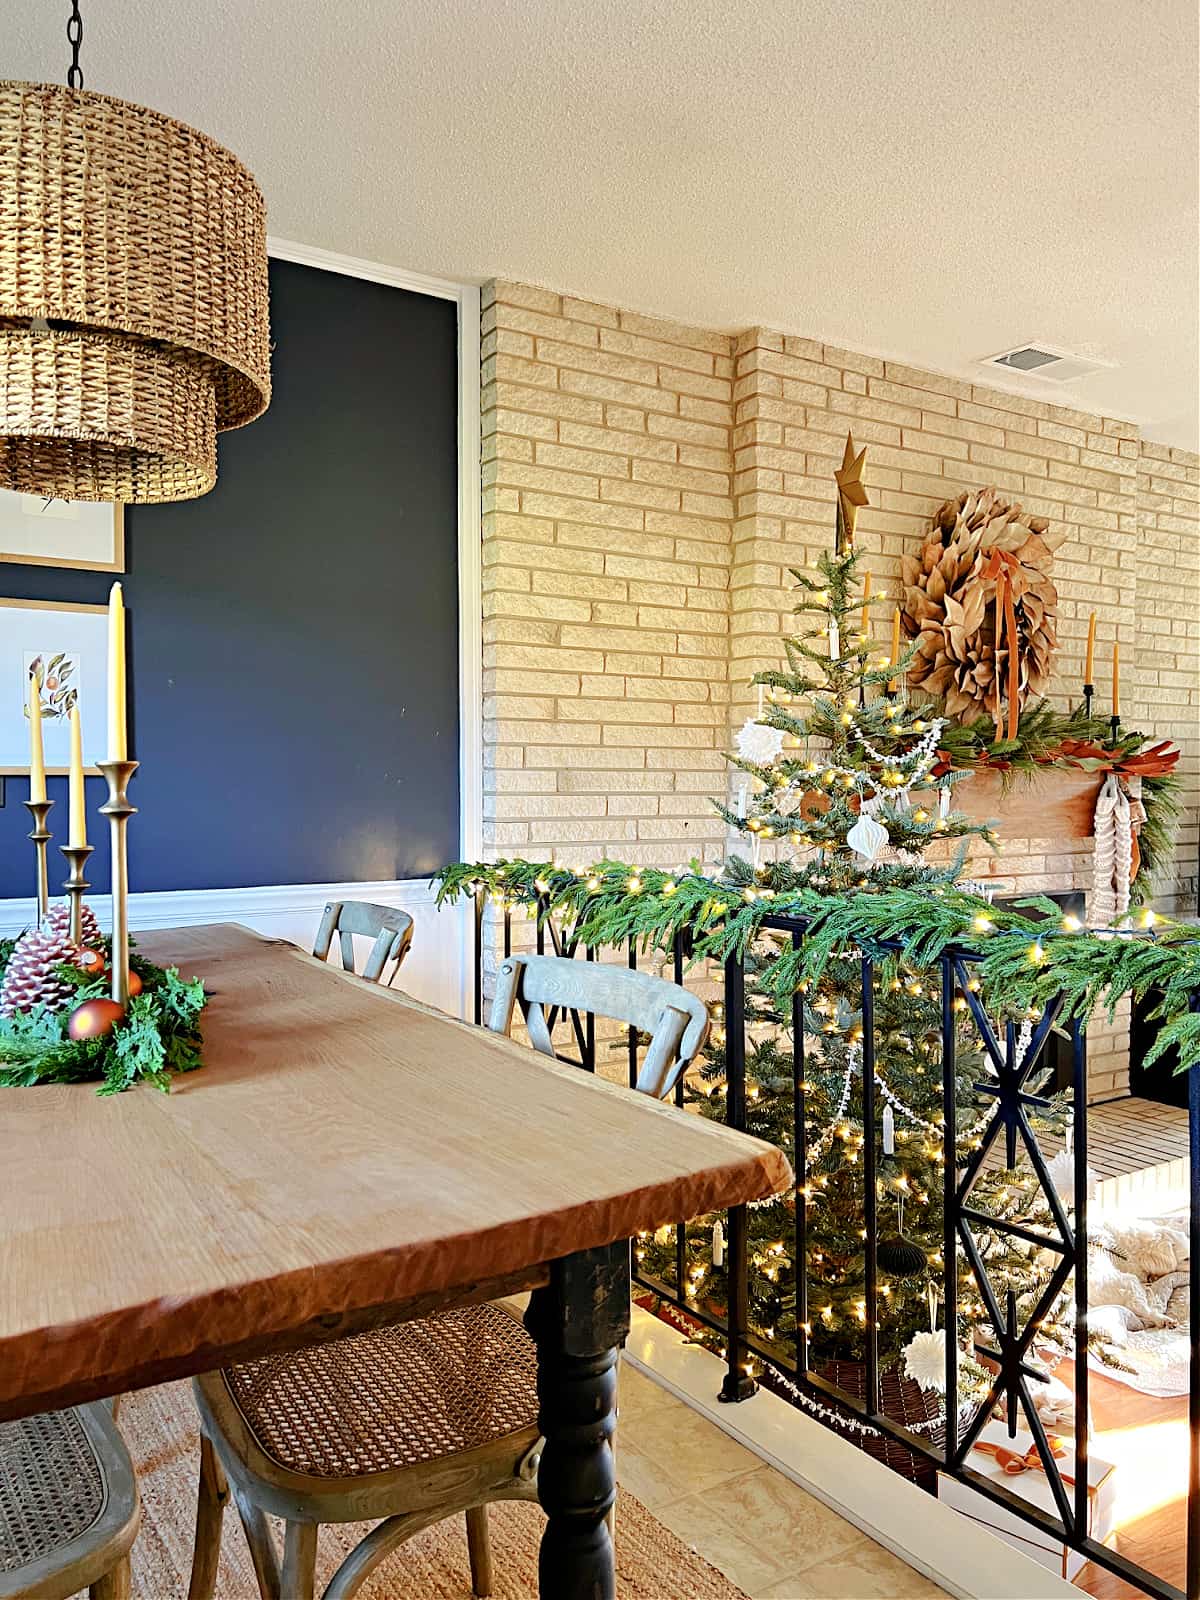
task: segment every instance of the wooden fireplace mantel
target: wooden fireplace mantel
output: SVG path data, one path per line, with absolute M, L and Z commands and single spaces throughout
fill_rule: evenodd
M 1031 778 L 1023 775 L 1012 777 L 1005 793 L 1002 773 L 982 770 L 954 785 L 953 807 L 975 819 L 995 822 L 1002 837 L 1050 839 L 1066 842 L 1093 838 L 1095 805 L 1104 780 L 1103 774 L 1048 767 Z

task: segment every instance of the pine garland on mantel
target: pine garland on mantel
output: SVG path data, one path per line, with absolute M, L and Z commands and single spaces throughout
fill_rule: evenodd
M 1087 1019 L 1101 1005 L 1111 1017 L 1121 999 L 1160 988 L 1163 996 L 1154 1014 L 1163 1024 L 1145 1062 L 1149 1066 L 1173 1045 L 1178 1051 L 1178 1071 L 1200 1065 L 1200 1011 L 1191 1011 L 1192 996 L 1200 996 L 1200 930 L 1142 910 L 1121 930 L 1086 931 L 1045 896 L 1030 896 L 1007 910 L 946 881 L 914 888 L 882 886 L 870 893 L 831 895 L 787 882 L 795 873 L 779 862 L 766 880 L 734 857 L 720 882 L 695 870 L 679 874 L 607 860 L 579 869 L 515 859 L 488 864 L 455 863 L 438 873 L 438 905 L 483 891 L 497 904 L 526 907 L 564 920 L 585 944 L 619 947 L 634 938 L 642 949 L 672 950 L 677 932 L 691 932 L 694 962 L 745 953 L 771 915 L 805 918 L 809 930 L 799 949 L 782 946 L 757 974 L 759 985 L 783 1010 L 801 987 L 816 985 L 832 954 L 851 945 L 882 961 L 899 959 L 926 968 L 948 950 L 969 950 L 979 958 L 977 969 L 991 1008 L 1019 1013 L 1063 996 L 1061 1019 Z M 1025 911 L 1043 914 L 1045 921 L 1021 914 Z M 745 883 L 730 882 L 732 868 Z

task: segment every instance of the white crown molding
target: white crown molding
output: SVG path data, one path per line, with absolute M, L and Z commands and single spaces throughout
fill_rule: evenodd
M 272 257 L 371 281 L 378 282 L 439 298 L 461 301 L 464 290 L 473 290 L 478 298 L 479 284 L 426 275 L 403 268 L 351 256 L 269 235 L 267 239 L 268 254 Z

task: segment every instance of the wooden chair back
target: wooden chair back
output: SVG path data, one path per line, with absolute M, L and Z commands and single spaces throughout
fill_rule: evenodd
M 343 967 L 355 972 L 354 935 L 372 938 L 374 942 L 365 962 L 361 976 L 368 981 L 381 982 L 386 968 L 392 963 L 385 985 L 391 985 L 411 946 L 413 931 L 413 918 L 402 910 L 359 901 L 343 901 L 326 904 L 313 947 L 313 955 L 324 961 L 328 958 L 334 934 L 338 933 Z
M 499 968 L 497 989 L 489 1025 L 494 1032 L 509 1033 L 515 1006 L 520 1005 L 533 1047 L 551 1057 L 556 1055 L 544 1008 L 590 1013 L 629 1025 L 650 1036 L 650 1043 L 635 1085 L 638 1090 L 664 1099 L 704 1044 L 710 1027 L 707 1006 L 681 986 L 658 977 L 612 965 L 557 956 L 513 955 L 506 957 Z

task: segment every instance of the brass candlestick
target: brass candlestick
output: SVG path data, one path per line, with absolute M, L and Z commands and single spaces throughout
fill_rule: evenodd
M 47 845 L 52 836 L 46 825 L 47 816 L 54 802 L 48 799 L 40 801 L 29 800 L 24 802 L 34 821 L 34 827 L 28 837 L 35 843 L 37 878 L 37 919 L 39 927 L 48 914 L 49 900 Z
M 84 867 L 94 847 L 85 844 L 81 846 L 67 845 L 60 848 L 70 867 L 70 874 L 63 886 L 70 903 L 70 938 L 73 946 L 77 949 L 83 945 L 82 917 L 84 894 L 90 886 L 84 875 Z
M 109 799 L 99 810 L 110 819 L 112 911 L 112 999 L 124 1008 L 129 1002 L 128 877 L 126 835 L 129 818 L 136 813 L 136 808 L 128 803 L 127 786 L 138 765 L 136 761 L 126 759 L 101 761 L 98 765 L 108 784 Z

